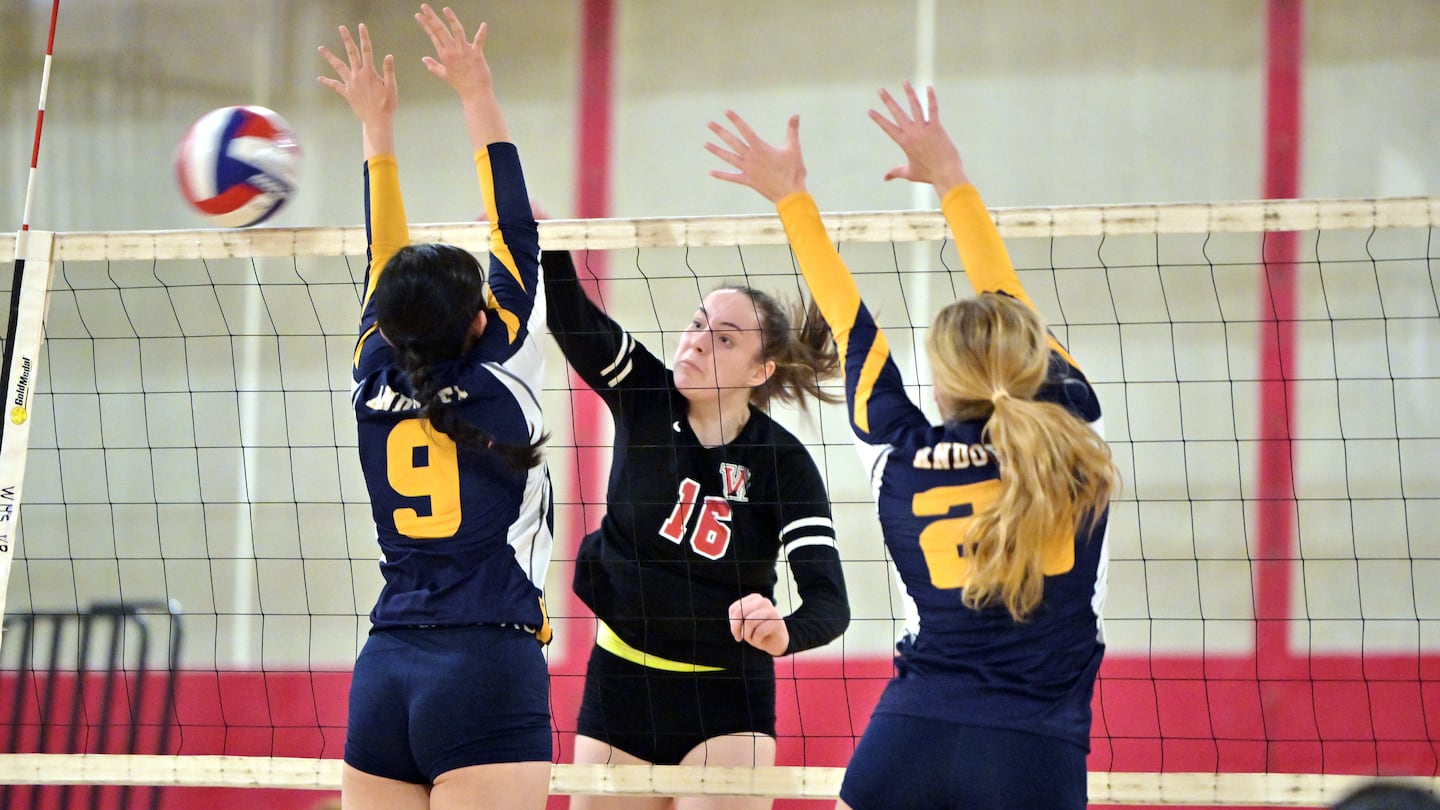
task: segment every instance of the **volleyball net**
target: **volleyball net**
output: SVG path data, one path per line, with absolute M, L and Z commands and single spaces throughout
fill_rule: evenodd
M 1440 198 L 1004 209 L 994 213 L 1027 289 L 1097 388 L 1126 488 L 1112 505 L 1106 658 L 1097 684 L 1090 764 L 1092 805 L 1324 806 L 1364 777 L 1404 775 L 1435 786 L 1440 764 L 1440 397 Z M 0 643 L 0 713 L 10 721 L 0 765 L 2 802 L 57 802 L 50 790 L 105 806 L 249 807 L 262 787 L 268 807 L 310 808 L 338 786 L 349 676 L 380 581 L 373 525 L 357 458 L 349 378 L 365 263 L 363 228 L 46 234 L 0 237 L 0 253 L 25 256 L 25 287 L 16 289 L 0 473 L 0 569 L 7 625 Z M 855 618 L 841 640 L 778 663 L 779 766 L 761 769 L 570 766 L 580 686 L 596 623 L 569 591 L 575 545 L 603 514 L 610 427 L 603 404 L 575 380 L 547 340 L 547 453 L 557 487 L 556 550 L 546 591 L 557 634 L 549 650 L 557 757 L 554 793 L 753 794 L 781 797 L 780 807 L 835 799 L 842 770 L 891 671 L 891 651 L 903 614 L 842 407 L 778 408 L 774 416 L 809 444 L 829 489 Z M 662 358 L 706 291 L 737 280 L 797 301 L 805 292 L 776 217 L 545 221 L 542 246 L 571 250 L 598 303 Z M 825 218 L 918 401 L 930 408 L 923 331 L 940 305 L 970 292 L 938 211 L 828 214 Z M 411 237 L 485 250 L 484 224 L 417 225 Z M 782 563 L 777 596 L 786 611 L 796 596 Z

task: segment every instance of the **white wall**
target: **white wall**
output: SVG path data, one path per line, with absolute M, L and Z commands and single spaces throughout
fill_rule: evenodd
M 402 97 L 399 146 L 412 216 L 421 221 L 469 219 L 480 207 L 465 175 L 467 143 L 449 90 L 419 66 L 429 43 L 399 2 L 158 2 L 119 0 L 62 5 L 32 227 L 54 230 L 177 228 L 203 225 L 180 204 L 171 175 L 170 154 L 188 122 L 217 105 L 260 102 L 278 110 L 294 124 L 306 153 L 302 192 L 276 225 L 357 224 L 359 133 L 342 101 L 313 82 L 325 68 L 314 46 L 339 46 L 334 26 L 367 20 L 381 49 L 398 55 Z M 949 124 L 991 204 L 998 206 L 1255 198 L 1262 191 L 1264 3 L 1255 0 L 1175 1 L 1022 0 L 1004 3 L 940 1 L 935 20 L 935 78 Z M 915 2 L 855 0 L 690 2 L 635 0 L 619 3 L 613 215 L 690 215 L 763 210 L 762 200 L 709 179 L 704 123 L 732 107 L 775 136 L 790 113 L 799 113 L 813 187 L 825 209 L 861 210 L 909 207 L 910 191 L 878 182 L 895 153 L 864 115 L 881 84 L 893 88 L 915 72 Z M 1433 193 L 1440 183 L 1440 15 L 1429 0 L 1396 0 L 1371 4 L 1333 1 L 1307 3 L 1302 194 L 1325 197 Z M 559 217 L 572 212 L 578 85 L 578 4 L 556 0 L 462 5 L 468 22 L 488 13 L 497 81 L 537 196 Z M 7 47 L 0 61 L 0 223 L 20 224 L 49 3 L 8 3 L 0 15 Z

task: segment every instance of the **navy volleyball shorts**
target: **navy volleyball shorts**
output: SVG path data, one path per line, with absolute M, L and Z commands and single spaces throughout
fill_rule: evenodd
M 839 797 L 855 810 L 893 810 L 897 808 L 963 807 L 972 810 L 1009 810 L 1013 808 L 1045 808 L 1049 810 L 1084 810 L 1087 802 L 1086 752 L 1073 742 L 1024 732 L 957 724 L 941 720 L 894 714 L 873 714 L 845 772 Z
M 350 690 L 344 762 L 363 772 L 410 783 L 428 784 L 447 771 L 474 765 L 551 760 L 553 753 L 547 665 L 536 637 L 522 630 L 497 625 L 379 630 L 371 633 L 356 662 Z

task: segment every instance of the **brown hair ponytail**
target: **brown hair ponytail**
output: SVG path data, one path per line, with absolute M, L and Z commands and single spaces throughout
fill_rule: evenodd
M 813 299 L 806 306 L 796 305 L 784 306 L 768 293 L 748 286 L 728 286 L 723 288 L 737 291 L 747 296 L 755 307 L 761 333 L 761 359 L 774 361 L 775 369 L 766 382 L 752 389 L 751 403 L 763 410 L 772 399 L 801 406 L 809 396 L 830 404 L 843 402 L 843 395 L 821 390 L 820 381 L 839 375 L 839 356 L 829 328 Z

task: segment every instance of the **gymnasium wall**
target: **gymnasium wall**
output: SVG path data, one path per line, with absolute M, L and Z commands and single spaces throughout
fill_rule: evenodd
M 1433 620 L 1416 644 L 1415 621 L 1440 616 L 1440 596 L 1390 585 L 1434 567 L 1433 520 L 1384 534 L 1359 519 L 1373 553 L 1394 558 L 1371 568 L 1306 566 L 1291 605 L 1311 622 L 1291 636 L 1307 660 L 1269 650 L 1266 690 L 1258 689 L 1244 511 L 1224 521 L 1172 520 L 1167 507 L 1248 490 L 1256 459 L 1245 454 L 1211 477 L 1164 464 L 1135 471 L 1128 493 L 1160 504 L 1146 516 L 1131 502 L 1118 510 L 1109 616 L 1112 644 L 1097 702 L 1095 769 L 1366 770 L 1376 756 L 1315 742 L 1347 733 L 1358 715 L 1413 743 L 1382 754 L 1393 771 L 1425 772 L 1435 752 L 1416 707 L 1438 705 L 1410 668 L 1435 669 Z M 188 122 L 215 106 L 258 102 L 280 111 L 294 125 L 306 157 L 299 196 L 270 224 L 283 227 L 360 224 L 359 130 L 344 103 L 314 81 L 326 69 L 314 46 L 339 46 L 335 25 L 368 22 L 381 52 L 395 52 L 400 71 L 399 160 L 413 222 L 471 220 L 482 208 L 454 95 L 419 65 L 430 46 L 402 2 L 263 0 L 73 0 L 62 7 L 31 227 L 53 231 L 205 228 L 174 191 L 170 154 Z M 147 425 L 138 393 L 172 383 L 171 345 L 97 364 L 81 337 L 131 329 L 120 311 L 90 321 L 61 306 L 51 316 L 50 388 L 83 387 L 99 369 L 118 396 L 39 416 L 26 502 L 90 501 L 73 510 L 29 510 L 5 613 L 60 609 L 115 594 L 123 567 L 127 592 L 150 598 L 171 587 L 190 611 L 183 704 L 203 718 L 188 731 L 207 752 L 335 755 L 344 682 L 283 669 L 346 670 L 379 580 L 363 504 L 332 510 L 318 531 L 301 510 L 169 515 L 174 524 L 140 528 L 104 503 L 106 484 L 45 466 L 60 438 Z M 1003 3 L 936 0 L 934 73 L 947 123 L 991 206 L 1256 199 L 1262 188 L 1265 4 L 1259 0 L 1019 0 Z M 931 194 L 879 179 L 900 155 L 864 115 L 880 84 L 894 89 L 916 72 L 916 3 L 855 0 L 618 1 L 611 216 L 638 217 L 767 212 L 758 195 L 710 180 L 704 123 L 733 107 L 771 138 L 798 112 L 812 188 L 825 211 L 933 207 Z M 1309 198 L 1440 193 L 1440 21 L 1433 0 L 1311 1 L 1307 4 L 1300 192 Z M 808 419 L 786 415 L 803 435 L 837 444 L 821 461 L 843 512 L 841 542 L 859 621 L 841 643 L 792 664 L 808 680 L 781 679 L 786 732 L 804 715 L 810 740 L 788 737 L 781 759 L 841 764 L 886 672 L 895 607 L 874 532 L 866 528 L 867 490 L 843 444 L 843 414 L 832 408 Z M 457 4 L 464 20 L 492 24 L 488 52 L 533 194 L 555 218 L 574 215 L 577 173 L 580 4 L 569 0 L 506 0 Z M 0 5 L 0 229 L 20 226 L 49 3 L 12 0 Z M 223 344 L 197 367 L 244 366 L 201 396 L 219 412 L 264 412 L 264 396 L 232 396 L 235 388 L 266 388 L 282 371 L 344 391 L 343 338 L 302 347 L 271 364 L 264 345 L 234 362 Z M 188 560 L 196 574 L 163 582 L 139 561 L 80 578 L 59 563 L 65 549 L 139 540 L 157 545 L 211 535 L 270 558 L 255 582 L 244 560 Z M 1160 411 L 1121 392 L 1121 354 L 1099 329 L 1066 335 L 1099 380 L 1113 435 L 1132 440 L 1166 428 Z M 616 317 L 648 330 L 680 326 L 690 305 L 673 285 L 647 284 L 617 256 Z M 1320 442 L 1300 451 L 1302 494 L 1363 495 L 1394 459 L 1336 469 Z M 1385 335 L 1346 342 L 1320 330 L 1301 332 L 1299 355 L 1361 369 L 1388 350 Z M 572 723 L 587 623 L 551 648 L 559 726 Z M 1398 408 L 1397 422 L 1435 436 L 1432 386 L 1347 403 L 1350 412 Z M 553 351 L 546 406 L 561 446 L 570 442 L 566 372 Z M 1299 514 L 1311 551 L 1333 563 L 1333 518 L 1322 511 Z M 1222 289 L 1226 314 L 1253 321 L 1258 274 Z M 234 293 L 239 314 L 275 316 L 288 289 Z M 323 403 L 304 414 L 341 445 L 354 441 L 342 406 L 327 414 Z M 1254 427 L 1261 402 L 1244 383 L 1230 402 L 1241 434 Z M 1251 380 L 1258 353 L 1253 335 L 1230 345 L 1234 379 Z M 299 549 L 325 548 L 310 567 L 274 564 L 286 529 Z M 1151 285 L 1123 288 L 1120 303 L 1142 313 L 1166 308 Z M 1123 358 L 1133 372 L 1175 361 L 1165 348 L 1148 355 L 1141 335 Z M 325 479 L 251 461 L 269 487 Z M 924 294 L 905 312 L 895 282 L 885 317 L 925 323 Z M 1300 411 L 1298 425 L 1324 435 L 1340 404 Z M 1435 366 L 1436 341 L 1422 334 L 1405 350 L 1418 368 Z M 1052 245 L 1014 244 L 1021 266 L 1048 267 Z M 1212 244 L 1213 255 L 1253 261 L 1254 239 Z M 360 492 L 353 455 L 338 447 L 343 492 Z M 551 579 L 552 606 L 570 610 L 563 559 Z M 574 546 L 576 515 L 562 510 L 557 560 Z M 1099 252 L 1094 244 L 1062 246 L 1060 259 L 1081 267 Z M 846 253 L 852 261 L 892 267 L 895 257 L 883 248 Z M 783 252 L 758 250 L 752 270 L 785 271 Z M 685 267 L 675 252 L 645 259 L 658 275 Z M 1386 694 L 1368 693 L 1354 671 L 1397 681 Z M 1415 502 L 1440 503 L 1433 465 L 1429 469 Z M 1109 242 L 1105 260 L 1122 267 L 1130 248 Z M 854 710 L 842 729 L 824 725 L 846 703 Z M 259 273 L 284 279 L 289 262 L 265 262 Z M 106 267 L 71 268 L 77 287 Z M 568 456 L 554 460 L 557 481 L 571 480 Z M 263 603 L 267 619 L 231 615 Z M 1219 559 L 1197 569 L 1195 549 Z
M 481 208 L 454 94 L 419 65 L 430 44 L 398 2 L 117 2 L 62 7 L 31 226 L 48 230 L 204 228 L 175 192 L 169 155 L 188 122 L 204 111 L 225 104 L 262 102 L 292 122 L 306 154 L 301 191 L 274 226 L 351 225 L 360 223 L 359 130 L 344 102 L 314 82 L 325 67 L 314 46 L 339 47 L 336 24 L 369 23 L 379 51 L 396 53 L 401 87 L 398 145 L 410 219 L 420 222 L 471 220 Z M 1263 6 L 1261 2 L 937 2 L 934 73 L 946 119 L 989 203 L 994 206 L 1247 199 L 1260 196 L 1263 142 Z M 800 113 L 811 186 L 824 210 L 863 210 L 934 206 L 930 192 L 880 181 L 899 153 L 864 116 L 880 84 L 894 89 L 916 70 L 916 5 L 908 2 L 672 2 L 619 2 L 612 216 L 761 213 L 767 205 L 753 192 L 710 180 L 704 123 L 733 107 L 774 138 L 789 114 Z M 1440 19 L 1429 0 L 1377 4 L 1307 3 L 1301 193 L 1315 197 L 1433 194 L 1440 185 Z M 463 5 L 464 20 L 492 24 L 488 50 L 514 137 L 521 147 L 532 193 L 556 218 L 574 211 L 579 36 L 578 4 L 554 0 Z M 7 3 L 0 12 L 7 47 L 0 55 L 0 222 L 19 223 L 48 3 Z M 1118 614 L 1143 619 L 1120 646 L 1151 652 L 1176 637 L 1153 634 L 1147 619 L 1166 586 L 1122 571 L 1112 585 Z M 359 632 L 378 578 L 362 515 L 347 514 L 354 577 L 331 582 Z M 689 310 L 671 291 L 634 282 L 612 301 L 623 324 L 649 323 L 657 311 Z M 32 566 L 25 582 L 12 582 L 7 611 L 56 608 L 44 600 L 72 593 L 72 581 L 55 588 Z M 844 454 L 822 460 L 834 491 L 864 507 L 864 485 Z M 893 616 L 891 594 L 884 584 L 857 590 L 857 615 Z M 883 651 L 894 630 L 883 620 L 851 631 L 860 649 Z M 222 662 L 245 663 L 258 654 L 259 635 L 229 648 L 200 644 Z M 877 538 L 842 538 L 848 560 L 880 560 Z M 552 412 L 568 407 L 563 363 L 552 353 Z M 75 518 L 48 525 L 38 513 L 26 521 L 38 549 L 41 529 L 77 534 Z M 1228 608 L 1208 618 L 1245 618 L 1250 592 L 1241 586 Z M 266 655 L 315 661 L 314 649 L 287 650 L 285 630 Z M 342 632 L 323 661 L 345 664 L 351 639 Z M 85 375 L 95 366 L 56 358 L 52 373 Z M 55 313 L 52 330 L 105 328 Z M 1209 640 L 1210 649 L 1245 648 L 1248 633 Z M 42 470 L 26 495 L 53 498 Z M 126 403 L 108 404 L 106 417 L 124 422 Z M 1016 248 L 1017 255 L 1044 262 L 1044 248 Z M 316 367 L 302 373 L 342 378 L 344 369 Z M 561 523 L 561 556 L 578 530 Z M 1102 342 L 1091 355 L 1102 366 L 1113 362 Z M 1240 418 L 1252 420 L 1259 403 L 1249 399 Z M 91 515 L 107 527 L 114 516 L 101 508 Z M 851 567 L 855 581 L 885 582 Z M 557 479 L 568 479 L 567 459 L 558 459 Z M 1133 542 L 1120 548 L 1134 560 L 1142 552 Z M 562 565 L 551 587 L 566 591 Z M 796 420 L 802 433 L 824 425 Z M 924 324 L 928 311 L 903 315 Z M 780 254 L 765 269 L 785 268 Z
M 359 132 L 343 102 L 314 81 L 325 68 L 314 46 L 338 47 L 337 24 L 369 23 L 380 51 L 396 53 L 400 78 L 399 150 L 412 216 L 421 222 L 469 219 L 480 207 L 465 170 L 468 148 L 452 92 L 418 64 L 430 47 L 404 2 L 184 0 L 62 3 L 32 227 L 56 230 L 202 227 L 175 194 L 169 156 L 186 125 L 203 111 L 226 104 L 261 103 L 279 110 L 295 126 L 306 155 L 302 192 L 276 226 L 357 224 Z M 1262 147 L 1264 3 L 1253 0 L 1205 2 L 1022 0 L 1001 4 L 946 0 L 936 3 L 934 73 L 948 124 L 992 206 L 1243 199 L 1259 197 Z M 737 0 L 720 4 L 620 0 L 615 104 L 613 216 L 699 215 L 765 210 L 757 195 L 710 180 L 704 123 L 732 107 L 774 137 L 792 112 L 800 114 L 812 187 L 824 209 L 862 210 L 910 207 L 911 190 L 879 181 L 897 154 L 864 115 L 881 84 L 893 88 L 916 72 L 916 3 L 891 0 Z M 1429 0 L 1389 0 L 1376 4 L 1324 0 L 1306 3 L 1302 194 L 1317 197 L 1431 194 L 1440 182 L 1440 17 Z M 532 190 L 557 218 L 570 215 L 576 166 L 579 4 L 563 0 L 511 0 L 458 6 L 466 21 L 491 23 L 490 53 L 515 139 L 523 148 Z M 0 6 L 0 190 L 0 224 L 19 227 L 50 4 L 14 1 Z

